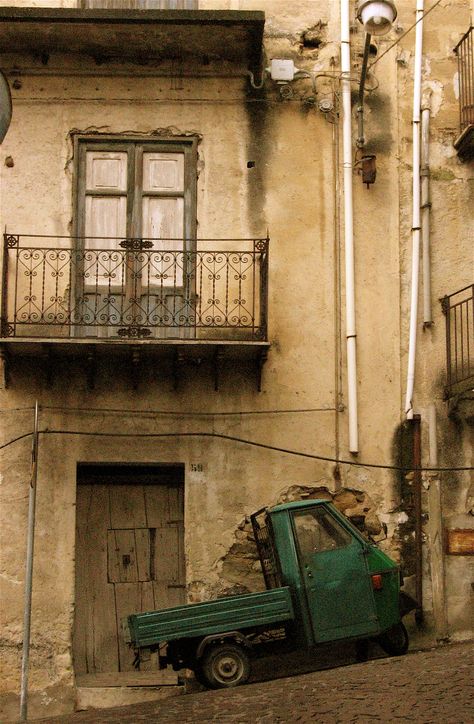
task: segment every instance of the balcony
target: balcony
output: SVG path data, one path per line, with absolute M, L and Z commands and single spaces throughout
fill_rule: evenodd
M 454 143 L 456 149 L 459 157 L 463 161 L 474 159 L 474 36 L 473 27 L 471 26 L 454 49 L 458 58 L 459 90 L 460 124 L 460 134 Z
M 472 392 L 474 385 L 474 284 L 466 287 L 453 294 L 445 296 L 441 301 L 446 320 L 447 383 L 446 388 L 446 397 L 449 399 L 458 397 L 463 394 Z
M 51 237 L 4 234 L 2 313 L 0 341 L 4 358 L 10 360 L 16 356 L 86 356 L 93 370 L 96 355 L 127 355 L 137 366 L 144 355 L 172 366 L 176 386 L 180 368 L 188 362 L 209 361 L 214 370 L 214 387 L 218 389 L 220 364 L 230 360 L 255 362 L 259 388 L 261 368 L 269 345 L 267 341 L 267 288 L 269 239 L 234 240 L 114 239 Z M 93 375 L 88 382 L 94 386 Z
M 209 74 L 209 65 L 216 61 L 219 65 L 223 62 L 256 72 L 260 69 L 265 18 L 263 11 L 161 9 L 91 9 L 31 7 L 0 7 L 0 47 L 2 53 L 34 55 L 46 63 L 59 54 L 75 55 L 92 58 L 93 63 L 101 65 L 107 62 L 122 64 L 129 63 L 155 68 L 163 63 L 189 63 L 194 74 Z M 18 58 L 14 66 L 18 70 Z

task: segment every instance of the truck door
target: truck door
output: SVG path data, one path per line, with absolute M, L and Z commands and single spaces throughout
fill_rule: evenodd
M 372 587 L 363 543 L 353 535 L 322 505 L 293 512 L 293 523 L 303 584 L 306 595 L 315 641 L 320 642 L 379 632 Z

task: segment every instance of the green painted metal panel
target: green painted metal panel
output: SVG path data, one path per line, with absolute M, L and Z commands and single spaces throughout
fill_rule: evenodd
M 212 601 L 186 605 L 158 611 L 131 615 L 128 619 L 132 642 L 135 646 L 142 647 L 184 638 L 196 638 L 229 631 L 251 629 L 261 626 L 277 625 L 293 619 L 294 615 L 290 589 L 285 587 L 261 592 L 228 597 Z

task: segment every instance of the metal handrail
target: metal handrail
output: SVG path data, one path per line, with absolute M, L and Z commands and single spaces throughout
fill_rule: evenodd
M 474 283 L 442 298 L 441 302 L 446 321 L 446 350 L 447 380 L 446 393 L 449 398 L 468 385 L 474 384 Z
M 460 125 L 460 133 L 470 126 L 474 125 L 474 39 L 473 26 L 471 26 L 458 43 L 454 49 L 458 59 L 459 91 Z
M 269 239 L 182 239 L 82 237 L 4 234 L 3 284 L 1 337 L 38 337 L 165 338 L 169 337 L 241 340 L 266 340 L 268 259 Z

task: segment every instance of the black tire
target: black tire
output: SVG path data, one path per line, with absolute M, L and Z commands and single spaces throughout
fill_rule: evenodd
M 391 656 L 397 656 L 404 655 L 408 651 L 409 639 L 408 633 L 403 623 L 401 621 L 383 634 L 379 636 L 378 641 L 384 651 Z
M 356 658 L 356 662 L 364 662 L 368 661 L 369 657 L 369 643 L 368 639 L 360 639 L 355 642 Z
M 239 645 L 232 643 L 223 643 L 216 646 L 210 647 L 204 654 L 200 668 L 207 686 L 214 689 L 227 688 L 234 687 L 247 682 L 250 674 L 250 666 L 249 657 L 246 651 Z
M 198 683 L 207 688 L 209 688 L 209 683 L 206 678 L 202 669 L 201 663 L 197 662 L 195 665 L 194 670 L 193 668 L 195 678 Z

